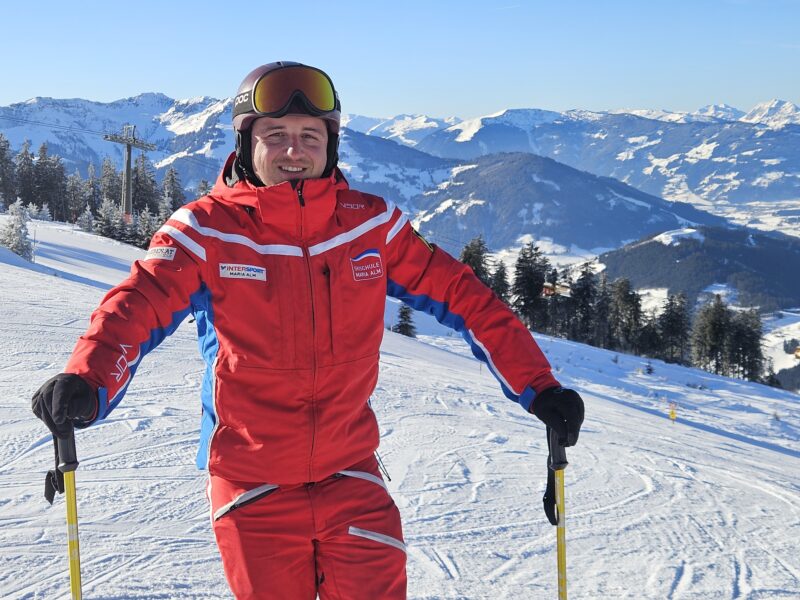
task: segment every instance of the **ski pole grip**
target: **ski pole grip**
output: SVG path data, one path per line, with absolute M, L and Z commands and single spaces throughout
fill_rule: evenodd
M 563 470 L 568 464 L 565 448 L 559 443 L 558 436 L 554 428 L 550 427 L 549 430 L 549 438 L 550 460 L 549 468 L 554 471 Z
M 79 464 L 77 457 L 74 432 L 74 428 L 71 428 L 69 435 L 66 439 L 56 437 L 59 459 L 58 469 L 63 473 L 75 471 Z

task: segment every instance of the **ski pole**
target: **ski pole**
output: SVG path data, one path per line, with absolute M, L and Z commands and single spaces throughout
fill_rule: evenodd
M 58 468 L 63 474 L 67 506 L 67 530 L 70 576 L 71 595 L 73 600 L 82 600 L 81 582 L 77 508 L 75 481 L 75 471 L 78 466 L 74 434 L 74 430 L 71 430 L 68 439 L 57 438 L 58 451 L 60 460 Z
M 549 468 L 554 472 L 555 480 L 555 495 L 557 518 L 557 555 L 558 577 L 558 600 L 567 600 L 566 548 L 565 531 L 564 479 L 564 470 L 568 464 L 565 449 L 559 442 L 555 430 L 550 428 L 550 461 Z

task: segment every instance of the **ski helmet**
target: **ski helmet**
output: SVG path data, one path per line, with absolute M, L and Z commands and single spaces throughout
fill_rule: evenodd
M 327 159 L 323 177 L 329 176 L 337 164 L 341 111 L 340 102 L 330 77 L 320 69 L 295 62 L 281 61 L 263 65 L 250 72 L 241 83 L 234 99 L 233 112 L 233 126 L 236 139 L 236 154 L 238 162 L 248 179 L 257 184 L 261 184 L 252 167 L 251 126 L 256 119 L 263 116 L 278 118 L 288 114 L 302 114 L 322 118 L 326 123 L 328 131 Z

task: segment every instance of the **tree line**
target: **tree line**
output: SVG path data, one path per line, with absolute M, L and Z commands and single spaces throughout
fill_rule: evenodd
M 503 263 L 490 264 L 488 247 L 479 235 L 465 246 L 460 257 L 495 294 L 509 305 L 529 329 L 603 348 L 700 368 L 721 375 L 775 384 L 771 368 L 765 373 L 767 365 L 761 348 L 762 322 L 757 310 L 735 310 L 726 305 L 718 294 L 711 303 L 700 307 L 694 315 L 685 294 L 669 294 L 659 312 L 643 310 L 641 297 L 626 277 L 609 282 L 604 274 L 596 274 L 589 263 L 583 264 L 577 272 L 553 267 L 546 256 L 531 242 L 522 247 L 515 262 L 512 283 Z M 545 295 L 545 290 L 570 292 Z
M 30 142 L 26 140 L 18 153 L 14 154 L 7 139 L 0 132 L 0 212 L 18 202 L 25 208 L 28 217 L 76 223 L 83 229 L 146 248 L 151 236 L 170 215 L 186 201 L 187 194 L 182 185 L 177 170 L 170 165 L 160 184 L 156 180 L 155 169 L 144 153 L 137 155 L 131 172 L 133 212 L 130 219 L 125 219 L 121 207 L 123 174 L 116 169 L 110 157 L 104 157 L 99 174 L 93 164 L 89 165 L 86 179 L 77 170 L 68 176 L 60 156 L 49 153 L 47 143 L 42 143 L 35 155 L 31 152 Z M 195 194 L 202 195 L 210 190 L 209 182 L 201 181 Z

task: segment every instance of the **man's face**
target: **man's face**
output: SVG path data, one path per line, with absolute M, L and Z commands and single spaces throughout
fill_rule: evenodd
M 327 148 L 328 134 L 326 124 L 323 119 L 310 116 L 289 114 L 279 118 L 261 117 L 254 121 L 251 130 L 252 163 L 255 173 L 266 186 L 275 185 L 288 180 L 313 178 L 321 177 L 327 161 Z

